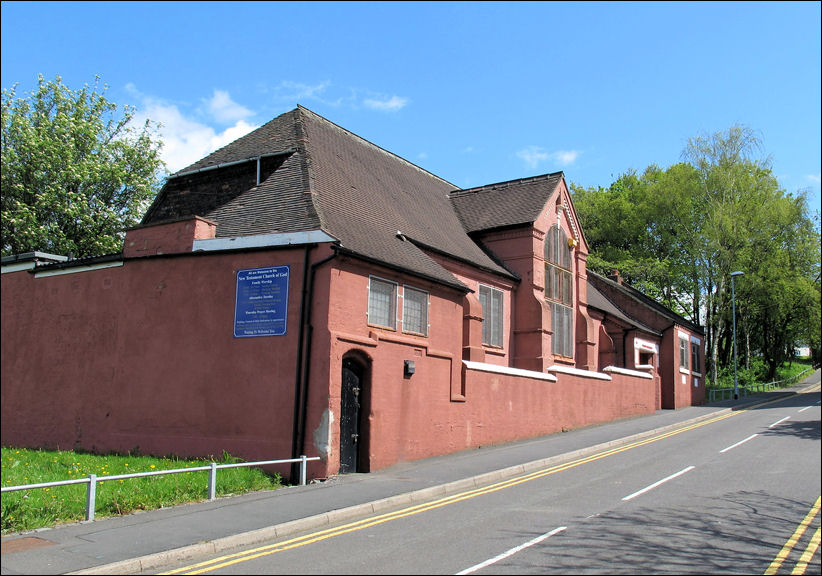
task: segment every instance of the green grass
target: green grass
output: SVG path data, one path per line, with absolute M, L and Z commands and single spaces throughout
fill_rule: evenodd
M 789 365 L 785 365 L 778 369 L 778 379 L 782 380 L 795 377 L 805 371 L 809 371 L 803 375 L 803 378 L 812 373 L 808 370 L 813 368 L 813 361 L 809 358 L 800 358 L 795 360 Z
M 804 371 L 808 371 L 803 377 L 807 376 L 813 367 L 813 361 L 809 358 L 798 358 L 777 368 L 776 378 L 772 379 L 766 378 L 766 368 L 761 359 L 756 358 L 751 362 L 751 366 L 748 370 L 741 363 L 738 367 L 737 372 L 738 385 L 742 387 L 768 383 L 772 381 L 778 382 L 781 387 L 790 386 L 796 383 L 795 377 Z M 707 378 L 706 385 L 707 389 L 718 388 L 733 388 L 734 382 L 733 365 L 719 369 L 717 382 L 712 382 Z
M 98 477 L 95 513 L 96 518 L 127 514 L 135 511 L 156 509 L 184 503 L 202 501 L 208 498 L 208 471 L 199 471 L 106 481 L 106 476 L 163 470 L 208 466 L 211 460 L 184 460 L 171 457 L 161 458 L 125 455 L 97 455 L 67 451 L 32 450 L 2 447 L 2 487 L 87 478 L 91 473 Z M 85 520 L 87 483 L 2 493 L 2 534 Z M 250 466 L 217 470 L 217 496 L 223 496 L 261 490 L 275 489 L 282 486 L 279 475 L 269 475 L 259 469 Z M 236 463 L 240 460 L 225 454 L 218 464 Z

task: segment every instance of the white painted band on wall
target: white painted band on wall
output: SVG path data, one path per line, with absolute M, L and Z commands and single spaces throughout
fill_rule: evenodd
M 513 368 L 491 364 L 479 362 L 463 360 L 463 364 L 469 369 L 473 370 L 517 376 L 539 379 L 549 381 L 556 382 L 557 378 L 553 375 L 535 371 Z
M 72 274 L 110 268 L 119 267 L 123 266 L 123 260 L 118 261 L 73 267 L 67 268 L 63 268 L 38 272 L 35 273 L 35 278 L 40 278 Z
M 653 375 L 648 372 L 644 372 L 633 370 L 623 368 L 614 366 L 609 366 L 601 370 L 605 373 L 612 373 L 621 374 L 647 379 L 653 379 Z M 648 368 L 652 369 L 654 367 L 649 365 Z
M 562 373 L 588 378 L 605 380 L 609 381 L 613 379 L 609 375 L 598 372 L 583 370 L 562 365 L 553 365 L 546 369 L 550 372 Z

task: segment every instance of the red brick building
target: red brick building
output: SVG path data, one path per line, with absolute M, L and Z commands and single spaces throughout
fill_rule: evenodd
M 38 253 L 2 258 L 2 445 L 210 457 L 226 452 L 250 460 L 322 456 L 308 471 L 312 477 L 382 468 L 403 460 L 421 458 L 704 402 L 702 330 L 626 285 L 586 272 L 587 246 L 562 172 L 464 190 L 457 187 L 300 106 L 170 177 L 138 228 L 127 231 L 122 253 L 80 260 Z

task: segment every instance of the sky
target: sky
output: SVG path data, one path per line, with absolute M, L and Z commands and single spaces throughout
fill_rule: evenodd
M 736 125 L 752 129 L 762 144 L 759 157 L 767 160 L 786 193 L 807 192 L 812 214 L 820 209 L 821 78 L 820 2 L 74 2 L 3 1 L 0 28 L 2 88 L 22 96 L 36 88 L 39 74 L 49 81 L 58 76 L 72 90 L 94 84 L 98 75 L 110 101 L 135 107 L 139 117 L 161 123 L 164 161 L 173 173 L 281 114 L 300 105 L 463 189 L 563 170 L 569 184 L 607 187 L 620 175 L 655 165 L 665 168 L 679 162 L 690 139 L 726 131 Z

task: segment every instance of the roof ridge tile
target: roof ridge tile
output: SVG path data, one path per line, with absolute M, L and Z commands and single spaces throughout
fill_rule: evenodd
M 477 193 L 484 190 L 494 190 L 502 188 L 512 187 L 518 184 L 526 184 L 549 180 L 553 177 L 564 176 L 562 171 L 549 173 L 536 176 L 521 178 L 498 182 L 470 188 L 456 190 L 449 195 L 452 197 L 473 193 Z

